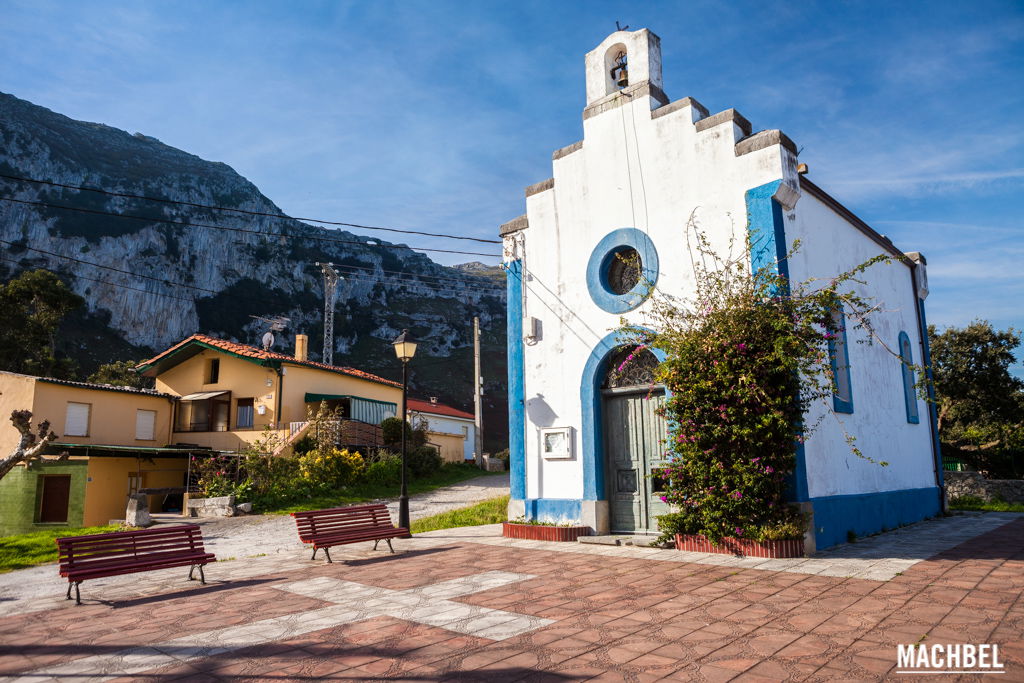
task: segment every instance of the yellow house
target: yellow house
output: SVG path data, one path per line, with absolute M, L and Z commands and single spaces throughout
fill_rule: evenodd
M 58 438 L 45 451 L 52 455 L 68 453 L 70 457 L 58 462 L 50 461 L 31 467 L 17 467 L 0 481 L 0 534 L 10 534 L 57 526 L 70 527 L 100 525 L 125 516 L 127 495 L 146 488 L 184 488 L 189 455 L 197 449 L 169 447 L 175 397 L 158 391 L 67 381 L 0 371 L 0 412 L 5 424 L 0 424 L 0 451 L 10 453 L 16 445 L 20 434 L 6 419 L 13 410 L 31 410 L 35 424 L 47 419 Z M 150 510 L 163 511 L 164 495 L 150 495 Z
M 340 410 L 344 418 L 376 426 L 385 418 L 397 415 L 402 393 L 401 384 L 354 368 L 334 366 L 307 360 L 308 340 L 305 335 L 296 335 L 296 354 L 292 356 L 204 335 L 196 334 L 139 365 L 137 371 L 156 380 L 156 390 L 178 397 L 170 441 L 180 444 L 194 444 L 222 451 L 239 451 L 262 436 L 268 427 L 284 439 L 294 437 L 306 423 L 308 409 L 315 409 L 323 401 Z

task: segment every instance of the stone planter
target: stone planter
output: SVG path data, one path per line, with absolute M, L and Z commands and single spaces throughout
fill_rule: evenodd
M 590 534 L 590 528 L 585 526 L 573 526 L 569 527 L 528 524 L 523 524 L 503 522 L 503 537 L 533 540 L 567 542 L 575 541 L 581 536 L 586 536 Z
M 702 535 L 684 535 L 676 534 L 675 543 L 677 550 L 766 558 L 795 558 L 804 556 L 804 539 L 767 541 L 762 542 L 732 537 L 724 537 L 719 544 L 715 544 Z

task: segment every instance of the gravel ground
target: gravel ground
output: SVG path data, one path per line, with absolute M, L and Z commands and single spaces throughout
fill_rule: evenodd
M 228 518 L 206 518 L 186 519 L 176 516 L 155 515 L 160 523 L 180 523 L 184 521 L 198 524 L 202 527 L 205 546 L 222 560 L 293 551 L 301 546 L 297 538 L 294 519 L 288 515 L 250 515 Z M 412 520 L 463 507 L 488 499 L 509 494 L 509 474 L 501 475 L 481 476 L 455 485 L 410 497 L 410 516 Z M 398 499 L 382 499 L 387 505 L 393 519 L 397 521 Z

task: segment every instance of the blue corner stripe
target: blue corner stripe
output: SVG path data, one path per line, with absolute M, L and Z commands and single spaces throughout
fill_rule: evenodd
M 510 493 L 513 500 L 522 500 L 526 498 L 525 428 L 524 377 L 522 302 L 523 283 L 522 274 L 522 262 L 517 259 L 506 264 L 507 306 L 508 407 L 509 413 Z
M 583 500 L 606 500 L 604 480 L 604 461 L 601 410 L 601 397 L 600 386 L 603 381 L 607 368 L 606 360 L 617 348 L 628 341 L 628 337 L 619 331 L 614 331 L 606 336 L 595 346 L 587 360 L 582 374 L 580 387 L 582 424 L 581 429 L 581 458 L 583 470 Z M 665 361 L 666 355 L 660 349 L 651 349 L 658 361 Z
M 877 533 L 922 520 L 940 513 L 939 490 L 935 487 L 924 488 L 813 498 L 814 527 L 817 549 L 821 550 L 847 541 L 848 532 L 852 532 L 858 537 Z
M 774 198 L 783 180 L 777 180 L 749 190 L 745 194 L 751 249 L 752 270 L 756 273 L 764 270 L 781 275 L 788 281 L 790 276 L 786 257 L 787 251 L 782 208 Z
M 745 194 L 747 214 L 747 225 L 751 248 L 751 265 L 753 273 L 766 272 L 783 276 L 787 281 L 782 294 L 788 294 L 790 273 L 786 256 L 788 248 L 782 207 L 774 197 L 782 184 L 781 179 L 748 190 Z M 796 460 L 794 470 L 788 481 L 789 494 L 792 500 L 800 502 L 807 501 L 809 496 L 806 467 L 806 455 L 803 442 L 796 443 Z
M 649 289 L 656 283 L 660 267 L 658 255 L 653 243 L 647 234 L 634 228 L 622 228 L 613 231 L 600 240 L 591 253 L 586 272 L 586 280 L 589 293 L 595 304 L 606 312 L 619 314 L 627 312 L 641 305 L 649 293 Z M 612 260 L 619 251 L 628 247 L 634 248 L 640 257 L 642 276 L 639 283 L 629 291 L 622 294 L 615 293 L 610 287 L 607 280 L 607 271 Z
M 581 512 L 581 501 L 577 499 L 557 499 L 542 498 L 538 499 L 525 499 L 525 517 L 529 520 L 560 523 L 571 522 L 579 523 L 582 517 Z

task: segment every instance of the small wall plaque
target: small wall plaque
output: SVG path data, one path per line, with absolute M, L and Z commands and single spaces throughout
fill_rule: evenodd
M 561 427 L 559 428 L 545 428 L 540 430 L 541 446 L 541 453 L 544 458 L 549 459 L 568 459 L 573 457 L 573 427 Z

